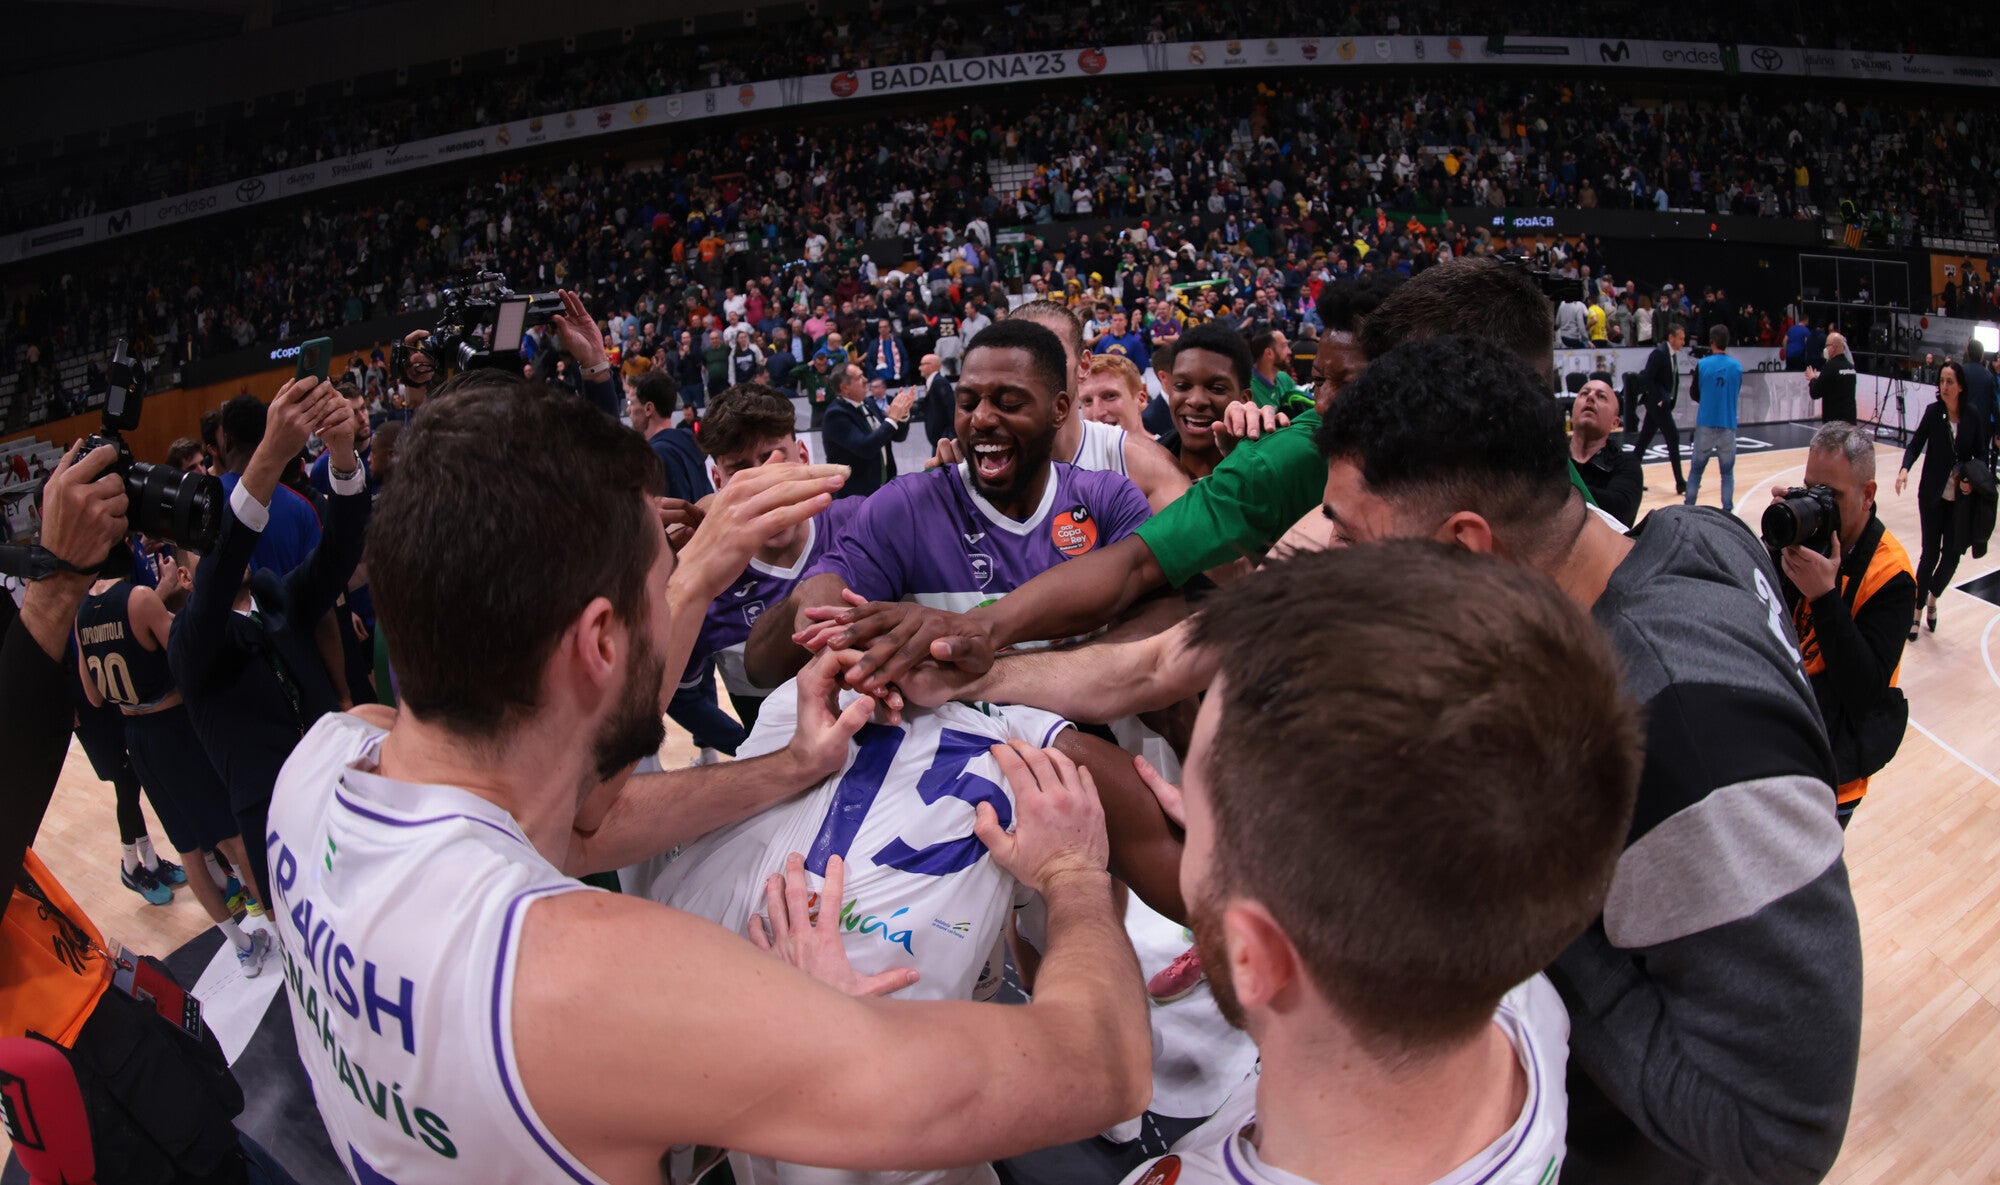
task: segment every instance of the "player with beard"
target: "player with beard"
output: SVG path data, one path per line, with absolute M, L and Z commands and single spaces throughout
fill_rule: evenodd
M 1090 471 L 1052 460 L 1060 427 L 1072 416 L 1067 359 L 1057 335 L 1027 319 L 1012 317 L 983 331 L 968 346 L 956 391 L 958 440 L 968 455 L 964 463 L 900 477 L 875 493 L 841 531 L 833 550 L 808 571 L 780 609 L 762 614 L 746 645 L 746 672 L 753 683 L 774 687 L 802 667 L 810 655 L 792 636 L 809 628 L 806 608 L 842 605 L 844 592 L 872 601 L 908 601 L 957 613 L 993 601 L 1045 570 L 1128 537 L 1151 513 L 1135 485 L 1120 474 Z
M 331 1145 L 357 1181 L 692 1180 L 686 1156 L 696 1144 L 856 1170 L 930 1168 L 974 1162 L 1080 1137 L 1141 1109 L 1150 1059 L 1136 964 L 1111 912 L 1103 816 L 1094 794 L 1038 751 L 1009 777 L 1017 807 L 1011 835 L 984 817 L 978 832 L 1000 866 L 1048 903 L 1048 949 L 1037 999 L 1022 1009 L 856 1000 L 909 983 L 908 972 L 862 978 L 845 959 L 835 917 L 809 921 L 796 857 L 781 899 L 798 903 L 772 937 L 780 961 L 811 970 L 817 984 L 720 928 L 647 901 L 591 890 L 573 877 L 628 864 L 734 822 L 839 770 L 874 701 L 835 708 L 831 657 L 802 674 L 791 742 L 766 757 L 628 780 L 622 774 L 661 741 L 666 671 L 684 662 L 704 607 L 767 538 L 823 509 L 844 475 L 826 468 L 773 463 L 737 475 L 676 558 L 647 497 L 659 471 L 641 440 L 583 402 L 495 372 L 477 372 L 413 422 L 403 444 L 405 471 L 386 491 L 367 556 L 403 703 L 388 729 L 346 713 L 322 718 L 288 760 L 270 810 L 269 852 L 294 1032 Z M 540 559 L 537 580 L 493 582 L 478 560 L 493 549 Z M 830 861 L 825 892 L 839 900 L 841 864 Z M 824 1067 L 845 1066 L 838 1091 L 825 1090 Z
M 1195 729 L 1182 792 L 1160 785 L 1161 805 L 1187 826 L 1180 882 L 1218 1006 L 1259 1043 L 1262 1064 L 1210 1121 L 1127 1179 L 1134 1185 L 1337 1185 L 1341 1182 L 1537 1185 L 1557 1177 L 1564 1157 L 1568 1019 L 1561 998 L 1540 973 L 1602 908 L 1632 813 L 1640 763 L 1638 718 L 1606 639 L 1552 581 L 1497 558 L 1425 542 L 1397 542 L 1298 557 L 1217 593 L 1198 620 L 1195 643 L 1220 659 Z

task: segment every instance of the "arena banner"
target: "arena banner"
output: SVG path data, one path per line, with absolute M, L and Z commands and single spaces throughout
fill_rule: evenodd
M 697 90 L 537 116 L 320 161 L 0 238 L 0 265 L 272 200 L 484 155 L 721 116 L 992 86 L 1037 85 L 1078 78 L 1318 68 L 1500 66 L 1548 72 L 1637 70 L 1871 80 L 2000 88 L 2000 60 L 1942 56 L 1590 37 L 1360 36 L 1168 42 L 989 55 L 851 70 Z M 1650 230 L 1622 228 L 1588 233 L 1647 234 Z

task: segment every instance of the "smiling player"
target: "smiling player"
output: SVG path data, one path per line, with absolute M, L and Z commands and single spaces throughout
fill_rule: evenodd
M 843 604 L 843 589 L 874 601 L 908 601 L 957 613 L 993 601 L 1050 567 L 1126 537 L 1151 514 L 1145 497 L 1121 474 L 1083 470 L 1051 459 L 1059 429 L 1072 413 L 1066 357 L 1056 334 L 1025 319 L 1011 318 L 981 332 L 967 348 L 957 392 L 956 429 L 967 459 L 958 465 L 900 477 L 872 495 L 841 531 L 831 552 L 812 566 L 779 611 L 766 611 L 752 629 L 746 649 L 746 672 L 755 684 L 772 687 L 798 671 L 810 655 L 790 635 L 807 629 L 806 607 Z

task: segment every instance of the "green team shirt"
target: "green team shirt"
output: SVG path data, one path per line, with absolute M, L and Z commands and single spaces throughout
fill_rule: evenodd
M 1328 470 L 1313 441 L 1321 420 L 1316 410 L 1306 410 L 1274 434 L 1239 444 L 1211 474 L 1139 527 L 1136 534 L 1147 544 L 1171 584 L 1178 587 L 1201 572 L 1236 559 L 1261 557 L 1301 516 L 1321 504 Z
M 1316 410 L 1307 409 L 1274 434 L 1239 444 L 1206 479 L 1197 482 L 1182 496 L 1141 525 L 1135 532 L 1152 552 L 1171 586 L 1179 587 L 1199 573 L 1239 558 L 1259 559 L 1301 517 L 1322 504 L 1328 469 L 1313 440 L 1322 420 Z M 1589 503 L 1594 503 L 1572 464 L 1569 479 Z
M 1260 374 L 1253 371 L 1251 383 L 1252 400 L 1259 406 L 1271 407 L 1289 414 L 1297 413 L 1301 404 L 1309 406 L 1312 401 L 1311 392 L 1299 386 L 1288 372 L 1281 370 L 1277 372 L 1275 383 L 1267 383 Z

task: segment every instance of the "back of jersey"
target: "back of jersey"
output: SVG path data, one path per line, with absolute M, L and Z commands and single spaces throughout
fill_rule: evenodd
M 176 690 L 164 647 L 148 651 L 134 636 L 129 614 L 129 599 L 134 586 L 130 580 L 121 580 L 103 593 L 86 595 L 78 610 L 77 637 L 87 675 L 106 701 L 133 710 L 150 709 Z
M 897 995 L 918 999 L 968 1000 L 1011 907 L 1017 883 L 994 862 L 973 832 L 976 803 L 990 802 L 1003 826 L 1012 827 L 1015 800 L 988 749 L 1011 738 L 1046 747 L 1067 722 L 1040 710 L 1010 707 L 987 713 L 953 703 L 935 711 L 906 713 L 902 726 L 870 724 L 852 741 L 844 769 L 800 796 L 694 842 L 669 859 L 653 861 L 627 880 L 627 888 L 744 934 L 750 915 L 765 911 L 763 881 L 793 852 L 802 853 L 815 890 L 832 855 L 846 862 L 844 901 L 815 903 L 838 912 L 852 966 L 864 974 L 913 965 L 922 977 Z M 789 682 L 772 693 L 739 757 L 747 758 L 783 748 L 796 729 L 797 685 Z

